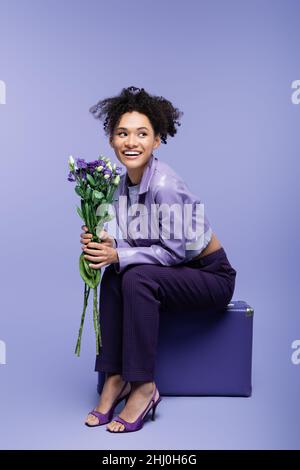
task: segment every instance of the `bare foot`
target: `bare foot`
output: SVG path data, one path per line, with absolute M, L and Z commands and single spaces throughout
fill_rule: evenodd
M 106 374 L 106 379 L 102 391 L 99 402 L 97 406 L 94 410 L 103 413 L 107 413 L 110 408 L 117 397 L 120 393 L 125 383 L 121 375 L 117 374 Z M 93 426 L 99 424 L 99 420 L 95 415 L 88 414 L 85 422 Z M 128 393 L 131 387 L 130 383 L 128 383 L 122 395 Z
M 131 382 L 132 390 L 125 406 L 119 415 L 123 419 L 131 423 L 135 421 L 145 409 L 149 403 L 153 395 L 155 384 L 154 382 Z M 123 431 L 126 427 L 121 423 L 113 420 L 107 424 L 107 428 L 111 431 Z M 156 394 L 155 399 L 157 399 L 159 393 L 157 390 Z

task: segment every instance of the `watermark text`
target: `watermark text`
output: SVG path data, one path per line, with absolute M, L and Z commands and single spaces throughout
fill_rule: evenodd
M 6 104 L 6 83 L 2 80 L 0 80 L 0 104 Z
M 4 341 L 0 340 L 0 365 L 6 364 L 6 343 Z
M 296 340 L 294 340 L 291 345 L 291 348 L 294 350 L 291 356 L 291 360 L 294 365 L 300 365 L 300 339 Z

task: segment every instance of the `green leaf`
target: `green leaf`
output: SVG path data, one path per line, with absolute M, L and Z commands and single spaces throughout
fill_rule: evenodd
M 95 209 L 93 208 L 91 208 L 90 215 L 90 221 L 92 229 L 92 233 L 94 234 L 94 232 L 97 222 L 96 218 Z
M 88 278 L 89 278 L 93 280 L 94 276 L 93 273 L 92 268 L 89 267 L 89 265 L 90 261 L 86 260 L 83 256 L 83 266 L 86 274 Z
M 93 188 L 96 186 L 94 178 L 89 174 L 87 172 L 86 176 L 87 180 Z
M 90 230 L 91 225 L 90 220 L 90 208 L 88 202 L 85 202 L 85 214 L 88 230 L 89 232 Z
M 81 199 L 81 210 L 83 217 L 85 221 L 85 226 L 86 224 L 86 219 L 85 208 L 85 204 L 83 199 Z
M 85 283 L 91 288 L 93 288 L 93 289 L 97 287 L 100 281 L 101 277 L 101 270 L 99 269 L 90 268 L 87 264 L 91 262 L 84 259 L 84 253 L 81 253 L 81 254 L 79 258 L 79 268 L 80 274 Z
M 85 223 L 85 220 L 82 213 L 81 209 L 78 207 L 77 208 L 77 212 L 78 214 Z
M 91 288 L 93 288 L 93 284 L 90 279 L 90 278 L 87 274 L 85 269 L 84 262 L 83 254 L 81 254 L 79 258 L 79 268 L 80 274 L 85 283 Z
M 103 199 L 104 198 L 104 194 L 102 192 L 95 190 L 93 192 L 93 201 L 99 201 Z
M 83 197 L 83 192 L 79 186 L 76 186 L 75 188 L 75 192 L 81 197 Z
M 86 190 L 85 195 L 86 200 L 91 200 L 92 192 L 92 190 L 89 186 Z

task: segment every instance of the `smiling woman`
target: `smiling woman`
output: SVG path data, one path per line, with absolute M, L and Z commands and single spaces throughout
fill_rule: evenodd
M 152 151 L 160 146 L 160 138 L 159 134 L 155 135 L 148 117 L 147 116 L 136 111 L 126 112 L 121 116 L 119 123 L 128 125 L 127 127 L 119 126 L 113 133 L 110 139 L 110 144 L 113 148 L 119 161 L 126 166 L 129 178 L 133 184 L 138 184 L 140 181 L 145 167 L 151 155 Z
M 144 88 L 140 89 L 132 86 L 122 90 L 120 96 L 104 99 L 89 109 L 96 119 L 100 119 L 105 116 L 104 126 L 104 131 L 109 137 L 110 144 L 113 148 L 119 161 L 126 166 L 129 178 L 133 184 L 139 184 L 145 167 L 150 157 L 153 150 L 158 148 L 162 141 L 166 145 L 168 133 L 172 137 L 177 133 L 176 125 L 181 125 L 178 120 L 183 114 L 183 112 L 174 107 L 171 102 L 162 97 L 148 95 Z
M 166 237 L 164 231 L 164 218 L 169 218 L 169 211 L 157 221 L 158 235 L 155 239 L 133 238 L 126 232 L 124 238 L 115 239 L 105 234 L 117 261 L 110 264 L 102 276 L 100 294 L 100 322 L 102 334 L 102 346 L 100 354 L 96 356 L 95 371 L 106 371 L 106 378 L 98 405 L 89 414 L 86 421 L 87 426 L 97 426 L 108 423 L 107 430 L 113 432 L 130 432 L 140 430 L 148 413 L 152 409 L 152 420 L 161 397 L 154 382 L 155 359 L 161 307 L 184 311 L 191 308 L 200 308 L 224 309 L 231 300 L 234 290 L 236 272 L 227 259 L 225 251 L 217 239 L 205 214 L 203 218 L 203 231 L 195 237 L 172 232 Z M 151 205 L 181 208 L 185 210 L 188 205 L 192 208 L 191 226 L 197 224 L 199 197 L 191 193 L 182 178 L 168 165 L 152 154 L 162 143 L 167 144 L 167 137 L 176 135 L 179 116 L 183 114 L 165 98 L 148 94 L 143 88 L 130 87 L 122 90 L 119 96 L 104 99 L 90 109 L 96 119 L 104 118 L 104 129 L 117 158 L 126 168 L 126 173 L 121 176 L 115 201 L 117 222 L 124 221 L 127 227 L 130 212 L 117 210 L 123 196 L 132 203 L 143 203 L 149 213 Z M 86 245 L 85 251 L 92 261 L 94 255 L 103 261 L 102 244 L 93 243 L 93 250 L 89 249 L 88 233 L 82 239 Z M 114 408 L 126 396 L 126 405 L 120 414 L 112 420 Z

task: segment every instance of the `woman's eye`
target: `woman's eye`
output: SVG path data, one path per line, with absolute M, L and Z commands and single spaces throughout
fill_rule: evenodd
M 125 134 L 127 133 L 123 131 L 121 132 L 119 132 L 118 135 Z M 146 133 L 142 132 L 139 134 L 148 135 Z

